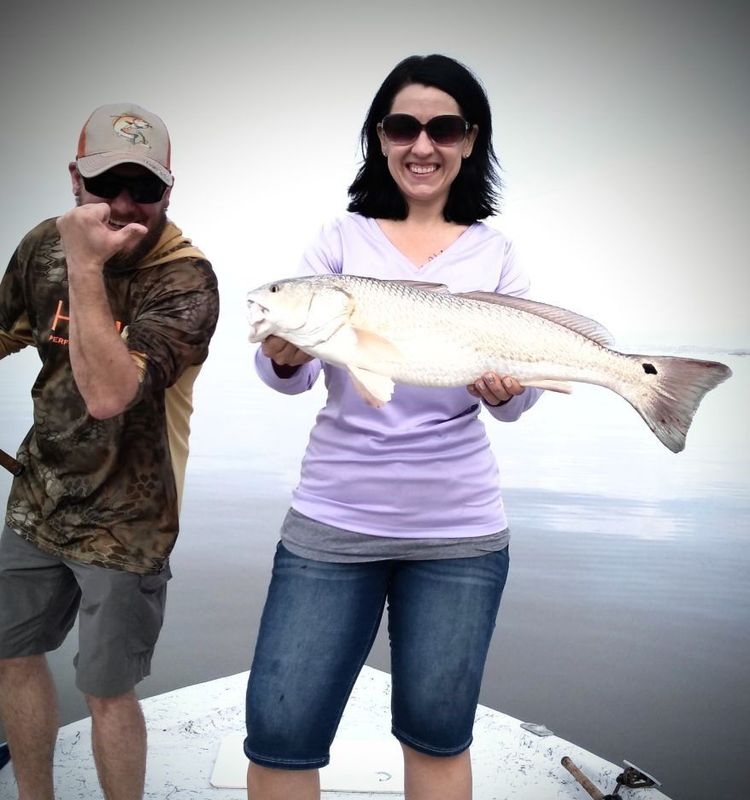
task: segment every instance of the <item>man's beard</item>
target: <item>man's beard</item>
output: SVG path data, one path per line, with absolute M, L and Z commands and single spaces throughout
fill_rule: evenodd
M 115 270 L 119 271 L 129 269 L 136 267 L 151 250 L 158 241 L 167 223 L 166 209 L 164 210 L 152 229 L 149 230 L 143 238 L 133 250 L 128 252 L 119 252 L 110 257 L 105 264 L 106 270 Z

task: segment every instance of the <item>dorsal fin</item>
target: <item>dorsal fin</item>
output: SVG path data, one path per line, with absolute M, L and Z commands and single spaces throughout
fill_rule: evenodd
M 489 292 L 471 292 L 456 295 L 465 298 L 507 306 L 538 316 L 565 327 L 605 347 L 611 347 L 614 343 L 614 338 L 610 332 L 598 322 L 566 309 L 551 305 L 513 296 Z
M 439 293 L 449 293 L 449 289 L 447 285 L 438 283 L 421 281 L 396 279 L 388 281 L 387 282 L 405 285 L 412 288 Z

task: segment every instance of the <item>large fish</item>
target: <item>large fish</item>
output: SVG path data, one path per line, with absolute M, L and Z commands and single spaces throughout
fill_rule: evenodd
M 513 376 L 523 385 L 570 393 L 570 381 L 602 385 L 621 395 L 637 410 L 657 437 L 673 452 L 681 452 L 693 416 L 704 394 L 732 375 L 726 364 L 678 357 L 628 354 L 611 349 L 612 337 L 600 324 L 564 309 L 516 297 L 480 292 L 455 295 L 442 285 L 327 274 L 271 282 L 248 293 L 250 341 L 259 342 L 273 333 L 309 354 L 347 370 L 358 392 L 368 404 L 378 407 L 390 401 L 395 381 L 420 386 L 466 386 L 488 371 Z

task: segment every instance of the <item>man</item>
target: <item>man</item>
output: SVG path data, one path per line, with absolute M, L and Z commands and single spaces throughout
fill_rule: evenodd
M 42 222 L 21 241 L 0 284 L 0 358 L 29 345 L 37 347 L 43 365 L 33 389 L 34 423 L 16 456 L 25 469 L 12 483 L 0 545 L 0 714 L 9 742 L 20 800 L 52 800 L 53 788 L 52 760 L 58 725 L 55 692 L 44 654 L 60 645 L 79 615 L 79 651 L 75 660 L 77 687 L 84 693 L 92 716 L 92 744 L 99 777 L 106 800 L 133 800 L 143 795 L 146 754 L 146 725 L 133 687 L 150 672 L 150 660 L 162 623 L 169 570 L 168 559 L 178 533 L 178 511 L 186 458 L 193 381 L 206 357 L 218 314 L 217 282 L 210 263 L 166 216 L 173 181 L 168 131 L 159 117 L 131 103 L 96 108 L 81 130 L 76 160 L 68 165 L 77 206 L 60 217 Z

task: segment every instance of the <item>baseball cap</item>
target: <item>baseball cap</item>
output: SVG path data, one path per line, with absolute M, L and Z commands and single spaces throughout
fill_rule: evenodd
M 171 146 L 167 129 L 163 121 L 156 115 L 137 105 L 130 103 L 121 103 L 101 106 L 93 111 L 83 127 L 79 139 L 76 159 L 78 170 L 83 177 L 94 177 L 117 165 L 124 163 L 136 163 L 148 168 L 170 187 L 173 183 L 173 177 L 170 171 Z

